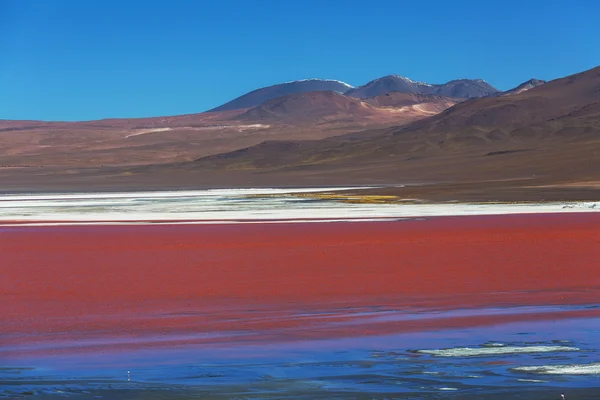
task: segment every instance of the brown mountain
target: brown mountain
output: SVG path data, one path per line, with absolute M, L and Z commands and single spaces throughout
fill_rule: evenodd
M 435 95 L 412 93 L 391 92 L 381 95 L 363 99 L 366 102 L 370 104 L 382 107 L 396 107 L 409 106 L 417 104 L 434 103 L 446 104 L 449 103 L 455 104 L 459 102 L 458 100 L 454 98 Z
M 275 99 L 255 108 L 218 113 L 206 113 L 187 116 L 129 120 L 108 120 L 79 123 L 50 123 L 31 121 L 0 121 L 0 143 L 2 163 L 40 161 L 42 168 L 0 167 L 0 190 L 144 189 L 213 186 L 258 186 L 380 184 L 420 184 L 413 187 L 384 189 L 410 198 L 484 200 L 599 199 L 600 192 L 600 67 L 510 95 L 472 99 L 457 104 L 436 115 L 406 124 L 407 109 L 424 117 L 423 110 L 434 113 L 448 106 L 446 98 L 397 92 L 359 100 L 338 94 L 311 93 Z M 397 115 L 398 120 L 382 123 L 383 115 Z
M 360 99 L 367 99 L 396 92 L 432 95 L 462 99 L 485 96 L 500 92 L 486 82 L 480 79 L 461 79 L 453 80 L 443 84 L 431 84 L 423 82 L 416 82 L 408 78 L 397 75 L 389 75 L 371 81 L 361 86 L 355 88 L 342 81 L 322 79 L 307 79 L 274 85 L 257 89 L 243 95 L 211 110 L 212 112 L 253 108 L 271 100 L 294 95 L 320 91 L 329 91 Z
M 345 95 L 358 98 L 369 98 L 395 92 L 435 95 L 456 98 L 471 98 L 487 96 L 498 92 L 499 91 L 481 79 L 461 79 L 453 80 L 443 84 L 431 84 L 423 82 L 417 82 L 405 77 L 397 75 L 388 75 L 369 82 L 365 85 L 350 89 L 344 93 Z
M 343 93 L 354 87 L 344 82 L 336 80 L 318 79 L 305 79 L 303 80 L 293 81 L 261 88 L 254 90 L 228 102 L 209 111 L 223 111 L 250 108 L 258 106 L 269 100 L 289 95 L 305 93 L 317 91 L 330 91 L 338 93 Z
M 289 95 L 270 100 L 235 117 L 236 120 L 270 123 L 282 123 L 294 125 L 352 124 L 403 122 L 408 122 L 421 118 L 436 114 L 457 103 L 457 100 L 436 96 L 396 93 L 361 100 L 333 92 L 318 91 L 307 93 Z
M 514 88 L 506 91 L 495 94 L 496 95 L 504 96 L 517 94 L 534 88 L 542 85 L 546 83 L 546 81 L 544 80 L 535 79 L 531 79 Z
M 269 127 L 231 121 L 230 119 L 244 110 L 216 113 L 208 113 L 152 118 L 122 119 L 109 119 L 94 121 L 72 122 L 18 121 L 0 120 L 0 168 L 19 168 L 31 166 L 42 167 L 69 167 L 78 168 L 94 166 L 150 164 L 155 163 L 188 160 L 196 154 L 212 154 L 216 151 L 229 151 L 237 149 L 244 141 L 249 146 L 258 142 L 248 139 L 249 132 L 254 132 L 257 137 L 267 138 L 263 131 Z
M 37 167 L 48 168 L 80 168 L 158 164 L 190 161 L 199 157 L 245 148 L 269 139 L 295 140 L 324 138 L 371 128 L 382 128 L 410 122 L 435 114 L 456 103 L 454 100 L 430 96 L 395 95 L 380 99 L 357 100 L 334 92 L 310 92 L 279 97 L 254 108 L 166 117 L 130 119 L 110 119 L 80 122 L 0 121 L 0 168 L 8 169 Z
M 591 70 L 553 81 L 514 95 L 473 99 L 458 104 L 435 116 L 405 125 L 376 132 L 366 132 L 318 141 L 290 142 L 272 141 L 231 153 L 207 157 L 184 167 L 201 170 L 252 170 L 273 176 L 289 181 L 304 174 L 310 174 L 323 182 L 334 182 L 341 177 L 351 175 L 356 183 L 378 182 L 389 183 L 445 181 L 449 182 L 509 180 L 538 185 L 544 184 L 600 182 L 600 66 Z

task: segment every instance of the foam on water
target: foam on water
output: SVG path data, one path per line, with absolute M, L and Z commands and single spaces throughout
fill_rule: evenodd
M 581 364 L 559 365 L 526 366 L 512 368 L 512 371 L 538 374 L 545 375 L 600 375 L 600 363 L 592 363 L 588 364 Z
M 600 365 L 597 329 L 600 318 L 578 319 L 526 322 L 467 328 L 414 332 L 377 336 L 339 338 L 271 343 L 230 343 L 226 346 L 182 345 L 163 347 L 146 346 L 93 353 L 68 352 L 34 356 L 24 365 L 23 358 L 0 357 L 0 379 L 9 383 L 5 391 L 9 396 L 27 391 L 39 392 L 46 390 L 54 395 L 60 390 L 71 394 L 81 390 L 91 390 L 89 385 L 82 388 L 81 382 L 90 382 L 100 388 L 109 388 L 99 394 L 106 398 L 112 398 L 113 390 L 124 388 L 131 390 L 137 386 L 161 388 L 159 397 L 178 388 L 188 388 L 196 392 L 174 397 L 189 398 L 215 397 L 215 393 L 221 393 L 223 398 L 332 398 L 340 399 L 360 393 L 361 398 L 405 398 L 438 399 L 442 397 L 478 400 L 483 393 L 494 399 L 523 397 L 539 399 L 554 398 L 547 394 L 558 388 L 570 398 L 596 398 Z M 555 350 L 562 347 L 555 345 L 568 339 L 572 346 L 567 353 L 493 354 L 487 359 L 414 357 L 410 348 L 424 348 L 433 344 L 441 348 L 466 349 L 465 341 L 478 340 L 477 348 L 496 350 L 516 348 Z M 36 367 L 29 370 L 14 372 L 14 365 Z M 580 364 L 581 357 L 586 357 L 591 364 Z M 527 342 L 515 341 L 523 339 L 523 332 L 527 332 Z M 576 345 L 582 348 L 581 352 L 573 351 Z M 583 396 L 575 395 L 577 390 L 582 390 Z M 127 380 L 131 369 L 131 383 Z
M 467 347 L 431 350 L 417 350 L 418 353 L 426 354 L 443 357 L 461 357 L 484 356 L 490 356 L 510 354 L 537 353 L 564 352 L 580 351 L 580 349 L 575 347 L 559 346 L 496 346 L 492 347 L 472 348 Z

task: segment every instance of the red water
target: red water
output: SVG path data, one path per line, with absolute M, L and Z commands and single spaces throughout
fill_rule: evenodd
M 300 310 L 335 310 L 336 322 L 360 318 L 346 313 L 344 307 L 387 307 L 446 308 L 515 305 L 574 304 L 598 303 L 600 289 L 600 212 L 478 217 L 441 217 L 424 220 L 386 222 L 207 225 L 12 227 L 0 230 L 0 334 L 11 334 L 10 344 L 59 333 L 61 339 L 72 337 L 132 335 L 181 332 L 270 331 L 263 339 L 277 339 L 277 330 L 291 330 L 310 337 L 356 335 L 504 322 L 511 320 L 561 317 L 565 312 L 528 315 L 464 317 L 446 320 L 390 322 L 312 329 L 319 315 L 293 316 Z M 585 316 L 599 315 L 597 310 L 575 311 Z

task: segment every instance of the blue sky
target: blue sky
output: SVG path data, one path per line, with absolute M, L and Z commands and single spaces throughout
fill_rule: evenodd
M 137 0 L 0 0 L 0 119 L 86 120 L 113 117 L 141 117 L 201 112 L 256 88 L 291 80 L 316 77 L 338 79 L 357 85 L 387 74 L 400 74 L 416 80 L 438 83 L 457 78 L 482 78 L 500 89 L 508 89 L 530 78 L 553 79 L 600 65 L 600 22 L 600 3 L 595 0 L 561 1 L 552 0 L 488 1 L 405 1 L 399 0 L 351 1 L 172 0 L 168 1 Z

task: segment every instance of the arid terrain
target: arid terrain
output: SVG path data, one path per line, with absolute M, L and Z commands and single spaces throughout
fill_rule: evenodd
M 348 97 L 334 92 L 319 91 L 307 93 L 293 94 L 268 101 L 256 107 L 214 112 L 168 117 L 133 119 L 110 119 L 97 121 L 77 122 L 12 121 L 0 120 L 0 168 L 62 168 L 117 167 L 190 161 L 200 157 L 239 149 L 275 139 L 294 140 L 314 140 L 367 129 L 393 126 L 433 115 L 457 103 L 459 100 L 435 96 L 394 93 L 363 100 Z
M 441 85 L 431 85 L 396 76 L 384 77 L 342 94 L 338 91 L 307 91 L 306 81 L 301 81 L 295 94 L 289 83 L 250 93 L 244 101 L 266 101 L 254 107 L 232 109 L 237 103 L 227 103 L 225 110 L 174 117 L 76 122 L 0 121 L 1 177 L 2 191 L 61 190 L 174 189 L 179 188 L 272 186 L 373 185 L 389 187 L 377 193 L 399 192 L 388 186 L 411 185 L 401 193 L 417 200 L 517 201 L 522 200 L 588 200 L 598 198 L 600 193 L 600 67 L 551 82 L 530 80 L 502 94 L 481 80 L 460 80 Z M 336 81 L 322 81 L 329 85 L 344 86 Z M 309 81 L 312 89 L 321 81 Z M 443 97 L 440 93 L 464 97 Z

